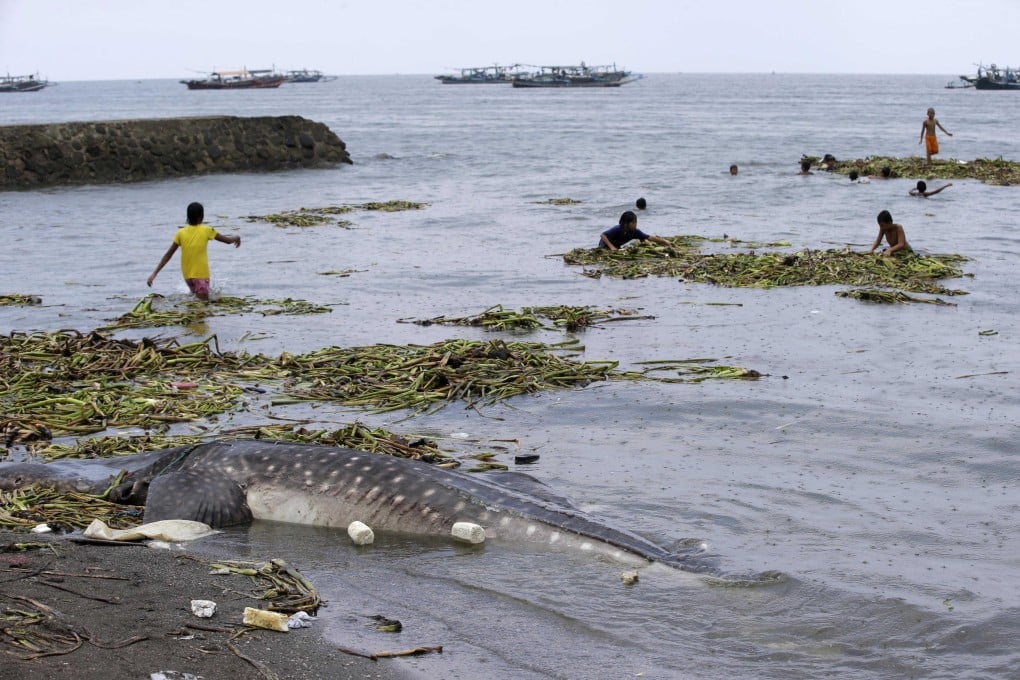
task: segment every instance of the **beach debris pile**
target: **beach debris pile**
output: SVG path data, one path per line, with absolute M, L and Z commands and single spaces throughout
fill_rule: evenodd
M 28 531 L 39 525 L 46 524 L 51 530 L 66 532 L 75 529 L 84 529 L 94 520 L 99 519 L 112 528 L 125 529 L 141 524 L 144 507 L 120 504 L 106 500 L 107 492 L 99 496 L 75 491 L 62 491 L 43 484 L 37 484 L 12 491 L 0 491 L 0 527 L 11 530 Z
M 350 221 L 335 217 L 357 211 L 393 212 L 424 209 L 429 203 L 416 202 L 401 200 L 393 200 L 382 202 L 371 202 L 359 204 L 349 204 L 311 208 L 300 208 L 280 213 L 264 215 L 249 215 L 244 218 L 249 222 L 263 222 L 282 227 L 310 227 L 330 224 L 347 228 L 353 225 Z
M 723 253 L 704 253 L 694 248 L 671 250 L 662 246 L 643 242 L 615 251 L 604 249 L 576 249 L 566 254 L 563 260 L 569 264 L 597 265 L 603 274 L 623 278 L 634 278 L 652 275 L 677 277 L 686 282 L 711 284 L 730 287 L 772 288 L 781 286 L 826 285 L 872 286 L 926 294 L 961 295 L 966 291 L 949 289 L 939 284 L 938 280 L 965 276 L 959 265 L 968 258 L 958 255 L 922 255 L 911 253 L 890 258 L 845 249 L 782 251 Z
M 315 615 L 323 603 L 314 585 L 299 572 L 280 559 L 272 559 L 264 562 L 224 561 L 206 562 L 210 569 L 210 574 L 240 576 L 249 579 L 251 583 L 251 589 L 248 594 L 252 598 L 270 602 L 265 610 L 290 614 L 302 611 Z M 184 555 L 192 560 L 199 558 Z

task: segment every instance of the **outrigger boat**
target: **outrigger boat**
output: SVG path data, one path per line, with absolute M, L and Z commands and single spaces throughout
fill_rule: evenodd
M 977 76 L 960 76 L 960 79 L 969 83 L 977 90 L 1020 90 L 1020 71 L 1009 67 L 999 68 L 994 63 L 987 67 L 978 64 Z
M 286 80 L 286 76 L 277 73 L 272 69 L 252 70 L 243 69 L 235 71 L 213 71 L 207 79 L 182 80 L 181 83 L 186 85 L 189 90 L 211 90 L 234 89 L 267 88 L 277 88 Z
M 39 78 L 38 74 L 34 75 L 13 76 L 9 75 L 0 78 L 0 93 L 13 92 L 33 92 L 38 91 L 50 85 L 48 81 Z
M 316 70 L 301 69 L 299 70 L 290 70 L 285 73 L 285 81 L 291 83 L 329 82 L 337 79 L 337 76 L 325 75 L 320 71 Z
M 460 75 L 435 75 L 435 79 L 439 80 L 444 84 L 497 84 L 511 82 L 518 74 L 519 64 L 510 66 L 501 66 L 497 65 L 481 67 L 469 67 L 460 69 Z
M 514 78 L 512 85 L 516 88 L 552 88 L 617 87 L 642 77 L 617 68 L 615 64 L 608 66 L 588 66 L 582 61 L 578 66 L 540 66 L 538 71 Z

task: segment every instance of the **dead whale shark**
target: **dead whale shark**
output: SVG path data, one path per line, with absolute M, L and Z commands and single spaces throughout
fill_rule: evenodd
M 183 518 L 221 527 L 249 522 L 253 519 L 330 527 L 344 527 L 359 520 L 378 530 L 449 537 L 454 522 L 472 522 L 485 528 L 486 539 L 531 541 L 607 554 L 622 559 L 629 555 L 691 571 L 702 571 L 683 554 L 677 554 L 633 532 L 611 527 L 579 509 L 532 476 L 515 472 L 463 473 L 413 460 L 343 448 L 261 440 L 235 440 L 212 442 L 111 459 L 71 463 L 0 463 L 0 489 L 10 489 L 41 482 L 62 488 L 101 494 L 112 486 L 117 475 L 124 473 L 123 481 L 111 491 L 110 499 L 145 505 L 145 522 Z

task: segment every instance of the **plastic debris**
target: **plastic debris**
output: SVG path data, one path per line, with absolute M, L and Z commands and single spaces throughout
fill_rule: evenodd
M 265 629 L 286 632 L 290 630 L 288 623 L 289 618 L 286 614 L 248 607 L 245 607 L 243 614 L 243 624 Z
M 625 585 L 633 585 L 639 581 L 639 573 L 635 570 L 624 572 L 621 575 L 621 579 Z
M 143 524 L 133 528 L 121 530 L 112 529 L 101 520 L 96 519 L 84 530 L 84 537 L 89 538 L 117 541 L 134 541 L 146 539 L 157 539 L 171 541 L 184 541 L 197 539 L 217 532 L 208 525 L 203 523 L 187 520 L 164 520 Z
M 359 521 L 353 521 L 348 527 L 347 532 L 352 541 L 356 545 L 368 545 L 374 543 L 374 533 L 372 529 L 365 524 Z
M 52 532 L 52 528 L 47 524 L 43 523 L 35 526 L 31 530 L 32 533 L 47 533 Z
M 479 544 L 485 541 L 485 529 L 479 525 L 468 522 L 455 522 L 450 532 L 454 538 L 461 541 L 473 544 Z
M 199 618 L 211 618 L 214 614 L 217 606 L 215 602 L 210 600 L 192 600 L 190 602 L 192 613 Z
M 313 621 L 317 621 L 317 617 L 312 616 L 304 611 L 299 611 L 290 616 L 287 621 L 288 628 L 293 629 L 311 627 Z

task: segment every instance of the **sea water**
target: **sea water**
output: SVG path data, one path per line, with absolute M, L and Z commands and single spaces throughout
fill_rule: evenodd
M 354 549 L 343 532 L 265 524 L 220 537 L 221 545 L 253 558 L 281 557 L 307 574 L 330 602 L 317 624 L 336 643 L 370 652 L 442 644 L 444 654 L 391 662 L 424 678 L 819 678 L 1006 678 L 1020 665 L 1018 391 L 1017 229 L 1020 189 L 963 180 L 929 200 L 909 197 L 907 179 L 855 185 L 839 174 L 796 175 L 801 154 L 918 156 L 921 119 L 930 105 L 953 137 L 941 136 L 942 159 L 1020 158 L 1015 126 L 1020 99 L 1010 93 L 942 89 L 948 76 L 652 75 L 617 90 L 519 90 L 506 86 L 443 86 L 428 76 L 344 77 L 332 82 L 256 91 L 191 92 L 175 81 L 73 82 L 0 100 L 1 124 L 197 115 L 300 115 L 325 123 L 345 141 L 355 165 L 269 174 L 218 175 L 125 185 L 69 187 L 0 193 L 1 292 L 40 295 L 41 307 L 0 307 L 0 332 L 98 328 L 132 308 L 192 200 L 204 203 L 209 224 L 243 237 L 241 249 L 210 244 L 213 287 L 221 295 L 303 299 L 333 308 L 331 313 L 305 316 L 215 316 L 189 328 L 126 330 L 121 336 L 175 335 L 192 342 L 215 334 L 222 349 L 271 354 L 380 343 L 427 344 L 453 337 L 562 341 L 561 330 L 503 336 L 472 328 L 414 325 L 399 320 L 475 314 L 490 306 L 584 305 L 635 310 L 653 319 L 612 323 L 578 333 L 584 359 L 620 361 L 620 369 L 641 369 L 644 361 L 700 358 L 759 370 L 763 379 L 678 384 L 611 382 L 524 397 L 474 411 L 454 403 L 431 415 L 373 415 L 328 405 L 277 407 L 269 415 L 333 428 L 353 421 L 472 444 L 512 466 L 515 452 L 541 454 L 526 470 L 596 516 L 665 544 L 701 545 L 717 579 L 652 566 L 631 586 L 620 581 L 626 567 L 589 556 L 489 542 L 479 548 L 384 534 L 369 548 Z M 594 243 L 640 195 L 649 202 L 638 223 L 645 232 L 790 242 L 789 250 L 871 246 L 879 210 L 888 209 L 918 250 L 967 255 L 954 306 L 868 304 L 834 296 L 841 286 L 758 289 L 721 288 L 669 278 L 595 279 L 562 262 L 562 252 Z M 423 211 L 350 213 L 347 227 L 281 228 L 246 218 L 294 209 L 388 200 L 428 202 Z M 174 261 L 163 270 L 152 290 L 179 300 L 187 296 Z M 375 613 L 403 621 L 400 635 L 374 632 Z M 770 570 L 786 575 L 780 583 L 753 586 L 741 577 Z M 257 412 L 221 419 L 215 429 L 265 419 Z

